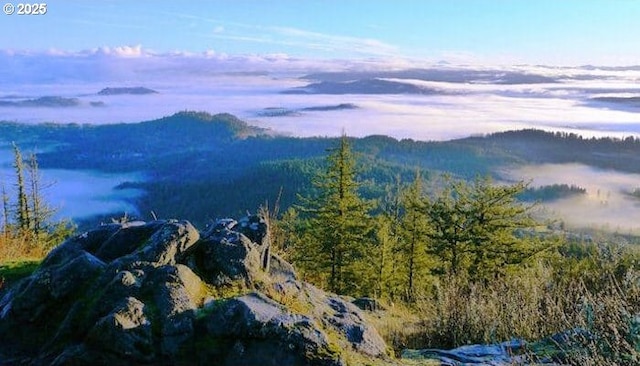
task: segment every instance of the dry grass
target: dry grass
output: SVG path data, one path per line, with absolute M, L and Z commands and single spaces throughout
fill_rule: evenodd
M 396 307 L 371 317 L 382 335 L 397 352 L 403 348 L 453 348 L 464 344 L 497 343 L 517 337 L 530 341 L 532 362 L 542 356 L 551 357 L 564 364 L 582 365 L 627 365 L 640 364 L 640 268 L 637 261 L 620 258 L 608 258 L 606 263 L 591 263 L 587 266 L 562 262 L 559 267 L 542 263 L 509 276 L 486 283 L 472 283 L 461 277 L 446 278 L 438 282 L 411 307 Z M 572 330 L 581 330 L 564 342 L 552 342 L 549 336 Z
M 50 247 L 42 245 L 30 235 L 24 234 L 16 235 L 9 233 L 0 233 L 0 263 L 28 258 L 29 259 L 43 259 L 51 249 Z
M 421 344 L 418 340 L 423 332 L 421 318 L 415 310 L 402 303 L 395 304 L 382 302 L 381 305 L 385 310 L 373 312 L 364 312 L 367 318 L 374 326 L 385 340 L 388 345 L 392 347 L 397 357 L 400 350 L 408 348 L 420 348 Z
M 51 250 L 51 246 L 43 245 L 43 241 L 36 240 L 31 233 L 17 235 L 9 232 L 5 233 L 0 232 L 0 290 L 23 277 L 30 275 L 37 267 L 40 262 Z

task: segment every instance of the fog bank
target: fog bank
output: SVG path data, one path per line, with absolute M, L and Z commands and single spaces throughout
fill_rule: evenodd
M 638 220 L 640 216 L 640 198 L 631 195 L 632 192 L 640 187 L 640 174 L 621 173 L 616 171 L 598 169 L 580 164 L 546 164 L 542 165 L 533 165 L 512 169 L 506 173 L 505 177 L 530 181 L 533 188 L 545 185 L 560 184 L 575 185 L 586 189 L 586 194 L 558 200 L 542 204 L 550 216 L 565 222 L 569 228 L 593 228 L 624 233 L 640 234 L 640 224 Z
M 58 211 L 55 216 L 58 219 L 80 219 L 90 217 L 94 215 L 115 214 L 119 217 L 125 214 L 132 215 L 138 214 L 137 210 L 131 201 L 141 195 L 143 191 L 132 189 L 115 189 L 119 184 L 129 181 L 140 181 L 145 178 L 138 174 L 110 174 L 88 171 L 52 169 L 40 169 L 43 188 L 42 193 L 47 203 Z M 13 156 L 11 152 L 6 150 L 0 150 L 0 183 L 4 184 L 13 202 L 15 194 L 15 173 L 11 166 Z

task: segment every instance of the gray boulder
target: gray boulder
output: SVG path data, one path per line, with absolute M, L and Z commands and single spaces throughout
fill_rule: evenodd
M 341 347 L 352 348 L 365 355 L 377 358 L 385 358 L 388 352 L 386 344 L 375 328 L 367 322 L 359 308 L 350 302 L 337 295 L 327 293 L 310 284 L 292 280 L 272 284 L 275 290 L 282 298 L 291 299 L 302 306 L 307 306 L 310 313 L 315 319 L 319 319 L 323 326 L 338 334 L 343 342 Z
M 99 319 L 89 331 L 84 342 L 89 348 L 98 349 L 107 353 L 113 353 L 121 355 L 127 360 L 137 362 L 149 362 L 154 360 L 155 356 L 151 323 L 145 304 L 133 297 L 127 297 L 118 303 L 110 313 Z
M 222 219 L 201 235 L 189 222 L 172 220 L 109 224 L 67 240 L 52 251 L 33 274 L 0 291 L 0 364 L 63 365 L 161 364 L 282 365 L 345 365 L 345 355 L 355 352 L 361 357 L 387 362 L 386 346 L 374 328 L 368 325 L 357 307 L 338 296 L 329 294 L 298 280 L 293 267 L 283 259 L 270 253 L 270 241 L 267 223 L 255 215 L 238 220 Z
M 98 248 L 83 248 L 86 250 L 94 251 L 97 257 L 101 258 L 103 261 L 108 262 L 125 255 L 133 252 L 144 244 L 164 222 L 159 221 L 148 223 L 138 221 L 129 223 L 105 225 L 105 235 L 112 234 L 100 241 L 94 240 L 99 246 Z M 102 231 L 101 229 L 98 234 Z
M 481 366 L 486 365 L 499 366 L 522 365 L 543 365 L 556 366 L 576 363 L 575 356 L 582 355 L 586 357 L 589 353 L 590 343 L 595 340 L 594 335 L 584 329 L 576 328 L 549 336 L 534 342 L 529 342 L 520 339 L 516 339 L 496 344 L 478 344 L 461 346 L 450 350 L 432 349 L 425 349 L 417 350 L 407 349 L 402 351 L 401 355 L 402 359 L 417 360 L 427 360 L 436 361 L 443 365 L 458 365 Z M 568 355 L 573 356 L 573 360 L 569 359 Z
M 325 333 L 307 316 L 290 314 L 286 308 L 263 295 L 256 292 L 217 304 L 209 305 L 210 311 L 203 321 L 207 334 L 214 338 L 235 340 L 229 352 L 224 356 L 222 364 L 227 365 L 265 366 L 326 365 L 342 365 L 339 355 L 329 347 L 329 342 Z
M 257 245 L 253 244 L 244 234 L 218 226 L 204 235 L 198 246 L 192 253 L 190 263 L 205 281 L 216 286 L 228 285 L 236 281 L 241 281 L 249 287 L 261 272 L 261 260 Z
M 20 282 L 0 300 L 0 313 L 2 318 L 9 317 L 31 322 L 35 322 L 41 319 L 45 319 L 53 313 L 57 312 L 56 304 L 63 303 L 71 300 L 88 285 L 92 278 L 106 267 L 104 263 L 91 254 L 78 249 L 71 244 L 67 244 L 52 252 L 53 258 L 39 267 L 31 276 Z M 60 259 L 62 255 L 66 255 L 66 260 Z
M 270 259 L 269 274 L 274 280 L 279 281 L 290 281 L 297 280 L 298 277 L 294 268 L 292 265 L 276 254 L 272 254 Z
M 257 244 L 258 250 L 260 254 L 260 262 L 261 268 L 265 271 L 269 271 L 271 256 L 271 239 L 267 221 L 262 217 L 258 215 L 251 215 L 238 220 L 237 232 L 238 231 L 250 239 L 253 243 Z

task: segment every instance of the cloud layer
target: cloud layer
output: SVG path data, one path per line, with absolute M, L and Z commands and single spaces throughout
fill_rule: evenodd
M 337 135 L 344 129 L 352 135 L 388 134 L 395 137 L 440 140 L 511 129 L 530 128 L 576 132 L 586 136 L 617 135 L 640 135 L 640 111 L 622 103 L 603 103 L 607 97 L 634 97 L 640 95 L 640 68 L 606 68 L 588 67 L 571 68 L 536 66 L 457 66 L 444 63 L 428 64 L 406 59 L 380 58 L 349 60 L 314 60 L 294 58 L 281 54 L 253 55 L 225 55 L 212 50 L 197 54 L 184 52 L 158 53 L 138 45 L 115 47 L 103 47 L 75 52 L 52 50 L 46 52 L 0 51 L 0 64 L 7 65 L 0 70 L 0 102 L 10 106 L 17 101 L 49 96 L 75 98 L 80 101 L 74 108 L 21 108 L 1 107 L 1 119 L 29 122 L 63 122 L 96 123 L 134 122 L 157 118 L 187 109 L 233 113 L 258 125 L 285 133 L 302 136 Z M 370 95 L 347 88 L 335 94 L 287 95 L 281 93 L 324 80 L 335 80 L 339 83 L 363 80 L 360 84 L 395 88 L 401 92 Z M 299 109 L 350 102 L 360 108 L 352 110 L 318 111 L 263 119 L 260 112 L 264 108 Z M 100 89 L 121 86 L 143 86 L 158 90 L 161 94 L 148 96 L 96 96 Z M 291 28 L 273 27 L 268 30 L 292 38 L 310 40 L 331 46 L 331 36 Z M 338 40 L 336 44 L 347 43 L 393 51 L 374 40 Z M 228 28 L 243 26 L 235 24 L 213 25 L 215 34 L 229 34 Z M 410 92 L 424 90 L 423 94 Z

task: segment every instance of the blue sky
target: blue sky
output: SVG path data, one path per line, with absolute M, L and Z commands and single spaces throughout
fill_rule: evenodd
M 66 0 L 48 0 L 48 13 L 40 16 L 0 15 L 0 50 L 59 51 L 74 52 L 102 47 L 116 48 L 134 53 L 144 50 L 154 53 L 188 52 L 193 53 L 212 52 L 231 55 L 266 54 L 284 54 L 297 58 L 330 59 L 403 58 L 478 63 L 522 63 L 575 65 L 584 64 L 621 65 L 640 64 L 640 1 L 628 0 L 370 0 L 272 0 L 154 1 L 110 0 L 96 1 Z

